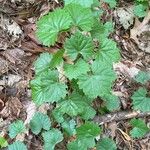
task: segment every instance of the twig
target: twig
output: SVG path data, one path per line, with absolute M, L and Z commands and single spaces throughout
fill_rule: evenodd
M 101 125 L 107 123 L 115 121 L 119 121 L 129 119 L 136 117 L 145 117 L 150 116 L 150 112 L 147 112 L 143 113 L 145 112 L 131 111 L 123 111 L 121 112 L 116 112 L 111 114 L 107 114 L 103 116 L 97 116 L 92 120 L 95 122 Z

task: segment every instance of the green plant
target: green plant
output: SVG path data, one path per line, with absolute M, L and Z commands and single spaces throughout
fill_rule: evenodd
M 107 149 L 112 150 L 117 150 L 117 149 L 116 145 L 112 139 L 105 137 L 107 138 L 102 138 L 97 144 L 96 148 L 98 149 L 96 150 L 109 150 Z
M 82 0 L 76 1 L 65 0 L 65 4 L 64 8 L 60 8 L 42 17 L 37 23 L 37 30 L 36 35 L 41 43 L 46 46 L 52 46 L 60 42 L 59 37 L 65 33 L 64 40 L 63 47 L 54 54 L 50 54 L 47 52 L 40 54 L 40 57 L 34 62 L 35 73 L 35 77 L 30 83 L 32 94 L 32 98 L 36 105 L 39 106 L 46 103 L 55 104 L 55 106 L 51 113 L 51 122 L 49 116 L 38 112 L 35 114 L 30 123 L 30 128 L 33 133 L 37 135 L 42 134 L 45 150 L 53 150 L 56 144 L 63 140 L 63 134 L 68 135 L 66 137 L 75 136 L 75 139 L 67 144 L 67 148 L 70 150 L 75 150 L 79 149 L 84 150 L 95 147 L 96 143 L 95 141 L 97 136 L 100 135 L 102 129 L 95 123 L 91 121 L 97 113 L 92 106 L 95 99 L 102 99 L 105 106 L 111 111 L 118 109 L 119 105 L 118 97 L 112 94 L 112 89 L 113 83 L 116 79 L 116 75 L 113 69 L 113 63 L 119 61 L 120 55 L 117 45 L 109 36 L 113 31 L 113 24 L 111 21 L 103 24 L 93 10 L 93 6 L 97 5 L 97 1 L 93 0 L 85 1 Z M 105 139 L 99 143 L 99 147 L 105 143 L 109 142 L 113 143 L 113 147 L 115 148 L 113 141 L 109 139 Z M 22 128 L 19 127 L 12 136 L 13 138 L 18 134 L 23 131 L 23 125 L 21 125 Z M 106 1 L 111 7 L 115 7 L 116 1 Z M 54 122 L 57 122 L 60 130 L 54 128 Z M 77 118 L 80 118 L 81 123 L 77 124 Z M 13 150 L 11 145 L 9 150 Z M 14 143 L 13 145 L 18 145 L 18 143 Z M 22 147 L 25 144 L 21 143 Z
M 27 150 L 27 148 L 23 142 L 19 141 L 15 141 L 15 142 L 9 145 L 8 146 L 8 150 Z
M 147 15 L 147 11 L 149 8 L 149 4 L 148 0 L 136 0 L 134 8 L 134 10 L 133 10 L 135 15 L 140 18 L 143 17 L 145 17 Z
M 141 71 L 135 76 L 134 80 L 142 85 L 144 87 L 140 87 L 137 91 L 135 91 L 131 97 L 132 101 L 133 100 L 132 104 L 133 102 L 133 109 L 143 111 L 141 112 L 146 112 L 150 111 L 150 97 L 148 95 L 147 89 L 145 85 L 146 85 L 146 83 L 150 81 L 150 74 L 149 72 L 145 72 Z
M 7 147 L 8 145 L 8 144 L 7 140 L 3 137 L 0 136 L 0 148 Z
M 14 138 L 19 134 L 25 132 L 26 129 L 25 128 L 24 124 L 22 120 L 18 120 L 14 122 L 9 126 L 9 134 L 10 138 Z
M 133 119 L 130 121 L 130 125 L 131 124 L 133 128 L 130 132 L 130 135 L 134 138 L 142 138 L 145 134 L 149 132 L 150 130 L 147 126 L 143 120 L 139 119 Z

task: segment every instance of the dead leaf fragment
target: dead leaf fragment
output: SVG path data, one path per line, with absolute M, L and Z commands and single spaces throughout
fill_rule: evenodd
M 25 105 L 24 106 L 26 110 L 27 115 L 26 119 L 24 123 L 25 125 L 30 123 L 30 122 L 34 115 L 36 111 L 36 107 L 35 103 L 34 103 L 31 101 L 26 101 Z
M 8 62 L 4 59 L 0 57 L 0 75 L 1 75 L 7 72 L 8 70 Z
M 13 86 L 13 85 L 21 80 L 21 76 L 19 75 L 9 74 L 8 77 L 8 83 L 7 81 L 8 86 Z
M 134 38 L 134 40 L 140 49 L 145 52 L 150 53 L 150 10 L 147 16 L 146 16 L 142 22 L 141 22 L 136 18 L 134 27 L 130 30 L 130 36 L 133 40 Z
M 132 63 L 132 66 L 128 66 L 121 62 L 117 63 L 113 65 L 114 69 L 117 73 L 118 74 L 124 74 L 124 75 L 129 77 L 132 78 L 136 76 L 138 74 L 139 70 L 140 69 L 136 68 L 136 63 Z
M 13 120 L 14 117 L 18 117 L 20 113 L 22 108 L 23 108 L 22 104 L 18 98 L 16 97 L 10 97 L 6 103 L 4 108 L 3 109 L 0 113 L 1 116 L 5 118 L 7 118 L 9 116 L 13 117 L 12 118 Z
M 25 54 L 23 50 L 18 48 L 14 48 L 16 49 L 8 49 L 3 52 L 3 54 L 7 60 L 8 60 L 12 63 L 15 64 L 15 63 L 19 64 L 23 61 L 21 59 L 23 58 L 24 54 Z
M 133 8 L 131 5 L 130 7 L 122 8 L 118 8 L 115 12 L 115 14 L 119 17 L 119 21 L 122 25 L 124 28 L 124 29 L 128 29 L 133 23 L 134 21 L 134 17 Z

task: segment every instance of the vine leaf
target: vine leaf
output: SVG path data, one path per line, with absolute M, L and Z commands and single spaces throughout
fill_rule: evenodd
M 75 4 L 79 4 L 83 6 L 84 7 L 92 7 L 90 6 L 94 3 L 93 0 L 87 0 L 89 1 L 85 0 L 63 0 L 65 1 L 65 5 L 71 4 L 71 3 Z
M 42 17 L 37 23 L 37 36 L 39 40 L 44 44 L 42 45 L 49 46 L 54 45 L 57 40 L 58 36 L 59 33 L 66 30 L 70 28 L 71 23 L 71 19 L 68 13 L 62 9 L 57 9 L 53 12 L 51 12 L 47 15 Z
M 141 4 L 137 4 L 139 5 L 134 6 L 134 10 L 133 10 L 135 15 L 139 17 L 139 18 L 144 17 L 145 17 L 147 13 L 146 10 L 147 6 L 146 8 L 145 5 Z
M 87 63 L 83 60 L 81 59 L 77 61 L 78 62 L 72 65 L 70 64 L 66 64 L 64 67 L 65 74 L 70 80 L 75 79 L 76 79 L 81 75 L 85 74 L 89 71 L 89 67 L 88 63 Z
M 113 111 L 119 108 L 120 104 L 119 99 L 118 97 L 112 94 L 108 94 L 103 97 L 103 98 L 105 102 L 105 106 L 106 106 L 108 110 Z
M 101 65 L 96 59 L 92 65 L 92 69 L 93 73 L 92 75 L 88 75 L 80 76 L 79 79 L 78 84 L 80 89 L 83 89 L 84 94 L 90 98 L 96 98 L 98 96 L 102 96 L 108 94 L 111 89 L 112 83 L 116 78 L 115 72 L 106 64 L 102 63 Z
M 76 4 L 70 4 L 65 7 L 66 12 L 68 12 L 72 19 L 72 26 L 78 27 L 80 29 L 84 31 L 90 31 L 93 25 L 93 16 L 91 11 L 92 10 L 88 8 L 84 8 L 83 6 Z
M 116 5 L 117 4 L 116 0 L 104 0 L 104 2 L 108 3 L 111 8 L 114 8 Z
M 112 33 L 114 30 L 112 22 L 107 22 L 104 24 L 102 24 L 99 20 L 95 19 L 94 20 L 92 30 L 90 32 L 92 37 L 98 39 L 99 40 L 104 39 L 105 36 L 105 38 L 107 37 L 111 34 L 109 33 Z
M 150 131 L 150 130 L 142 119 L 133 119 L 130 121 L 130 125 L 131 124 L 133 128 L 130 132 L 130 135 L 134 138 L 142 138 L 146 133 Z
M 22 142 L 20 141 L 15 141 L 17 142 L 12 143 L 14 144 L 8 145 L 8 150 L 27 150 L 27 149 L 26 145 Z
M 142 84 L 144 84 L 148 81 L 150 80 L 150 73 L 149 72 L 145 72 L 141 71 L 136 75 L 135 79 L 136 81 Z
M 47 52 L 46 53 L 42 53 L 35 62 L 34 65 L 36 74 L 38 74 L 46 70 L 50 67 L 50 63 L 52 59 L 52 55 Z
M 150 111 L 150 98 L 146 96 L 147 92 L 146 90 L 147 89 L 141 88 L 136 91 L 134 93 L 131 98 L 132 98 L 133 102 L 133 107 L 135 110 L 139 110 L 143 112 L 147 112 Z
M 58 80 L 58 73 L 57 71 L 53 71 L 47 70 L 39 75 L 34 79 L 30 82 L 31 87 L 32 91 L 32 98 L 34 102 L 38 105 L 40 105 L 46 102 L 51 102 L 51 103 L 59 101 L 60 99 L 65 97 L 67 92 L 66 90 L 67 86 L 63 83 L 59 83 Z
M 56 108 L 59 112 L 59 113 L 63 114 L 67 114 L 72 117 L 74 116 L 81 115 L 81 117 L 82 117 L 86 120 L 87 120 L 94 117 L 96 113 L 94 109 L 91 107 L 89 103 L 84 100 L 84 99 L 85 98 L 80 95 L 76 93 L 73 93 L 73 96 L 70 96 L 69 99 L 65 100 L 64 100 L 58 104 L 58 107 Z M 87 111 L 88 109 L 88 113 Z
M 73 119 L 69 121 L 64 121 L 61 125 L 63 129 L 67 134 L 67 135 L 71 136 L 76 134 L 76 128 L 75 130 L 76 123 Z
M 83 35 L 79 32 L 76 32 L 75 34 L 71 36 L 71 38 L 66 40 L 65 45 L 65 47 L 64 45 L 67 55 L 73 60 L 75 60 L 80 53 L 82 55 L 84 59 L 88 59 L 91 58 L 92 54 L 93 56 L 93 51 L 94 47 L 93 42 L 91 38 Z
M 100 41 L 101 45 L 100 43 L 99 52 L 98 50 L 96 58 L 97 57 L 96 59 L 99 61 L 99 64 L 103 63 L 107 63 L 111 65 L 112 65 L 113 62 L 117 62 L 120 58 L 120 56 L 119 49 L 118 49 L 116 44 L 113 40 L 105 38 L 102 38 Z
M 24 124 L 22 120 L 18 120 L 10 124 L 9 129 L 9 134 L 10 138 L 14 138 L 19 134 L 25 132 L 26 129 Z
M 44 150 L 54 150 L 56 144 L 62 141 L 63 140 L 63 136 L 61 132 L 57 129 L 52 129 L 52 130 L 45 132 L 42 134 L 44 141 Z
M 82 125 L 76 129 L 77 133 L 77 139 L 74 141 L 69 143 L 68 145 L 68 149 L 71 150 L 75 150 L 79 148 L 80 149 L 82 148 L 84 150 L 88 150 L 86 149 L 91 148 L 95 146 L 95 137 L 99 135 L 101 131 L 101 130 L 98 125 L 93 123 L 94 122 L 86 122 L 86 123 Z
M 49 130 L 51 125 L 51 123 L 49 117 L 45 114 L 38 112 L 36 112 L 32 119 L 30 123 L 30 127 L 32 132 L 37 135 L 38 134 L 40 133 L 42 129 Z
M 8 146 L 8 142 L 7 141 L 4 137 L 0 136 L 0 148 L 7 147 Z
M 112 139 L 105 137 L 107 138 L 102 138 L 97 144 L 96 149 L 99 150 L 109 150 L 107 149 L 112 150 L 117 150 L 117 148 L 115 143 Z

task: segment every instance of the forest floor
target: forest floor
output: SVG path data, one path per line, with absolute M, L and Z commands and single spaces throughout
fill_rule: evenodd
M 52 53 L 60 47 L 59 43 L 52 47 L 46 47 L 42 46 L 35 36 L 36 24 L 37 19 L 58 7 L 62 7 L 62 3 L 58 2 L 54 0 L 50 2 L 47 0 L 0 0 L 0 135 L 8 139 L 7 128 L 11 122 L 17 119 L 27 120 L 36 108 L 36 107 L 31 100 L 31 92 L 29 84 L 30 80 L 34 78 L 34 72 L 33 63 L 41 52 L 48 52 Z M 146 38 L 136 36 L 142 33 L 140 31 L 148 25 L 148 29 L 150 29 L 150 15 L 141 20 L 134 18 L 129 22 L 126 29 L 123 26 L 119 17 L 119 10 L 123 11 L 127 11 L 127 14 L 131 13 L 126 9 L 133 5 L 132 0 L 120 0 L 116 9 L 111 12 L 107 6 L 106 11 L 103 19 L 104 23 L 108 18 L 112 17 L 115 23 L 115 32 L 111 35 L 118 45 L 122 57 L 120 62 L 114 65 L 114 69 L 116 72 L 118 77 L 114 85 L 114 90 L 116 95 L 119 96 L 121 105 L 120 109 L 111 113 L 99 115 L 94 118 L 94 121 L 103 125 L 105 135 L 111 136 L 115 141 L 119 150 L 150 150 L 150 134 L 147 134 L 144 138 L 138 139 L 132 139 L 129 134 L 129 131 L 131 127 L 128 120 L 135 117 L 141 117 L 150 126 L 150 113 L 144 113 L 132 111 L 131 96 L 138 87 L 138 85 L 131 80 L 140 70 L 144 71 L 150 69 L 150 35 Z M 30 150 L 38 150 L 42 145 L 41 139 L 29 133 L 29 135 L 24 137 L 24 139 Z M 39 108 L 42 110 L 49 109 L 49 106 L 44 105 Z M 141 46 L 147 41 L 146 47 Z M 58 149 L 62 150 L 63 146 L 58 147 Z M 150 91 L 150 84 L 147 86 Z M 11 143 L 11 139 L 7 140 Z

